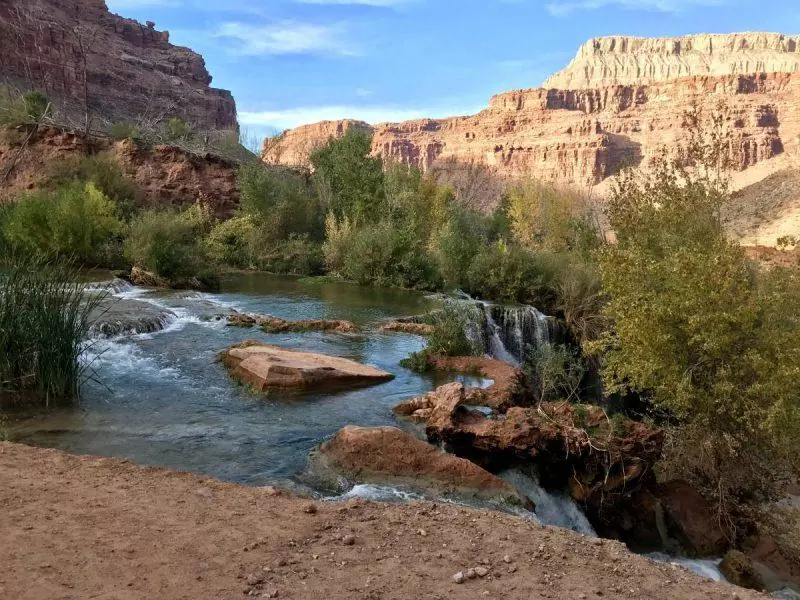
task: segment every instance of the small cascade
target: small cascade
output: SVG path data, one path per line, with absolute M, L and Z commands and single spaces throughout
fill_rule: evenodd
M 478 310 L 476 329 L 483 340 L 483 346 L 491 357 L 518 366 L 524 362 L 526 353 L 530 347 L 537 348 L 551 344 L 554 319 L 545 315 L 532 306 L 505 306 L 486 303 L 477 303 Z

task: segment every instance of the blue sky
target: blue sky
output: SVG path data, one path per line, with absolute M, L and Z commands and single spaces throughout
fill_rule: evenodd
M 172 43 L 188 46 L 204 55 L 215 86 L 230 89 L 235 95 L 243 128 L 257 136 L 324 119 L 353 118 L 375 123 L 427 116 L 438 117 L 474 113 L 486 106 L 491 95 L 502 91 L 538 86 L 550 74 L 566 65 L 581 43 L 592 37 L 615 34 L 659 36 L 704 32 L 765 31 L 800 33 L 800 13 L 795 0 L 649 0 L 107 0 L 110 9 L 126 17 L 155 21 L 158 28 L 170 31 Z

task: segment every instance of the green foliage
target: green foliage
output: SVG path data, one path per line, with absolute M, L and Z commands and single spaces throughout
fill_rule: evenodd
M 490 224 L 487 218 L 479 213 L 455 205 L 449 210 L 447 219 L 435 234 L 433 241 L 434 254 L 441 274 L 446 284 L 455 287 L 463 287 L 467 284 L 465 275 L 476 256 L 489 241 L 490 229 Z
M 355 229 L 343 245 L 343 253 L 342 276 L 363 285 L 420 289 L 436 289 L 439 285 L 439 279 L 431 257 L 426 248 L 422 245 L 411 227 L 385 221 Z M 327 254 L 332 254 L 329 247 Z
M 46 95 L 38 91 L 34 91 L 23 94 L 23 104 L 24 102 L 27 118 L 34 123 L 40 123 L 47 114 L 50 104 L 50 102 Z
M 44 94 L 35 91 L 23 94 L 9 86 L 0 86 L 0 124 L 9 127 L 17 127 L 23 125 L 29 125 L 41 123 L 47 115 L 50 104 L 48 99 Z
M 692 177 L 690 173 L 663 165 L 654 179 L 624 177 L 609 204 L 609 217 L 619 244 L 603 248 L 598 254 L 604 291 L 608 298 L 602 314 L 613 327 L 598 342 L 587 346 L 603 355 L 603 376 L 609 393 L 634 391 L 651 396 L 656 405 L 670 410 L 686 428 L 674 452 L 685 455 L 683 476 L 692 478 L 724 505 L 732 496 L 740 500 L 769 492 L 754 485 L 756 473 L 763 474 L 766 463 L 775 471 L 795 446 L 800 427 L 800 400 L 795 383 L 800 356 L 800 282 L 796 271 L 776 269 L 762 276 L 753 271 L 741 248 L 726 239 L 718 213 L 726 194 L 705 178 Z M 703 460 L 689 460 L 688 455 L 703 451 Z
M 216 224 L 204 240 L 205 250 L 210 259 L 220 264 L 232 266 L 239 268 L 248 268 L 254 265 L 254 245 L 256 241 L 257 229 L 253 218 L 248 215 L 230 219 Z
M 82 342 L 88 332 L 90 312 L 96 307 L 99 297 L 86 298 L 81 285 L 76 282 L 76 274 L 67 267 L 52 265 L 32 256 L 6 255 L 0 275 L 0 404 L 49 406 L 70 402 L 77 396 L 85 373 L 85 367 L 80 360 Z
M 86 156 L 69 158 L 55 164 L 50 173 L 48 185 L 57 187 L 72 182 L 91 182 L 118 206 L 123 216 L 127 219 L 132 213 L 136 202 L 137 188 L 125 175 L 119 163 L 114 156 L 108 153 L 102 153 Z
M 273 273 L 303 275 L 310 276 L 324 274 L 324 259 L 321 243 L 311 240 L 308 235 L 293 234 L 287 240 L 283 240 L 268 248 L 257 256 L 256 260 L 259 269 Z
M 380 158 L 370 156 L 371 148 L 371 135 L 356 128 L 350 128 L 340 139 L 331 138 L 328 143 L 312 152 L 310 161 L 314 168 L 314 177 L 320 194 L 329 209 L 339 218 L 346 217 L 358 224 L 378 218 L 384 194 L 384 184 L 383 165 Z
M 108 265 L 112 261 L 112 246 L 118 245 L 125 229 L 119 218 L 116 205 L 92 183 L 74 181 L 57 186 L 52 190 L 46 190 L 23 196 L 10 210 L 3 225 L 3 235 L 8 245 L 21 251 L 51 255 L 64 259 L 73 259 L 87 265 Z
M 123 122 L 119 122 L 112 124 L 109 130 L 109 134 L 111 138 L 118 141 L 123 140 L 131 140 L 135 138 L 137 134 L 137 131 L 135 126 L 129 123 Z
M 171 209 L 163 210 L 149 210 L 141 213 L 135 217 L 130 226 L 130 233 L 124 244 L 125 256 L 132 264 L 170 280 L 199 276 L 207 269 L 207 260 L 201 241 L 203 236 L 210 228 L 209 218 L 198 205 L 181 211 Z
M 270 245 L 286 240 L 293 235 L 309 235 L 312 239 L 321 240 L 323 233 L 323 221 L 324 215 L 314 191 L 305 177 L 290 171 L 280 171 L 269 168 L 259 162 L 249 162 L 239 167 L 237 179 L 240 195 L 240 209 L 243 214 L 250 215 L 261 232 L 261 242 Z
M 169 141 L 179 141 L 188 139 L 192 132 L 190 127 L 186 122 L 179 118 L 173 117 L 166 123 L 166 136 Z
M 427 336 L 428 344 L 424 350 L 412 354 L 400 363 L 404 367 L 417 372 L 424 373 L 430 369 L 430 356 L 480 356 L 486 351 L 481 342 L 476 341 L 480 336 L 469 337 L 469 333 L 480 318 L 478 311 L 474 303 L 468 302 L 448 301 L 441 309 L 429 314 L 425 321 L 434 326 L 432 333 Z
M 528 351 L 523 369 L 531 396 L 539 403 L 563 400 L 574 402 L 580 400 L 580 387 L 586 371 L 580 354 L 573 349 L 563 345 L 542 345 Z

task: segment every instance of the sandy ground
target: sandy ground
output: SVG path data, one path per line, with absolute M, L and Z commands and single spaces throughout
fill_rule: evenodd
M 344 505 L 315 503 L 285 495 L 268 488 L 245 488 L 185 473 L 141 467 L 120 460 L 73 456 L 4 442 L 0 446 L 0 598 L 17 600 L 90 599 L 117 600 L 227 599 L 251 597 L 302 599 L 472 599 L 477 598 L 528 599 L 571 599 L 624 598 L 669 599 L 762 598 L 758 594 L 700 578 L 676 566 L 657 564 L 628 552 L 621 544 L 588 538 L 502 514 L 429 503 L 386 505 L 360 500 Z M 487 574 L 456 584 L 454 574 L 480 566 Z

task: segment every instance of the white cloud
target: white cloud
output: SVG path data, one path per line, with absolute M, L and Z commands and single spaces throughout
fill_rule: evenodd
M 434 109 L 411 109 L 388 106 L 367 105 L 363 106 L 349 105 L 333 105 L 331 106 L 313 106 L 255 112 L 239 112 L 238 117 L 241 124 L 257 127 L 272 127 L 279 130 L 290 129 L 302 125 L 325 121 L 347 119 L 365 121 L 372 124 L 388 122 L 395 122 L 423 118 L 434 118 L 476 113 L 478 110 L 459 110 L 450 108 Z
M 564 15 L 579 10 L 597 9 L 614 5 L 627 9 L 671 13 L 676 13 L 695 6 L 713 6 L 722 4 L 724 0 L 554 0 L 545 5 L 546 9 L 552 14 L 557 16 Z
M 229 22 L 221 25 L 213 37 L 230 39 L 236 42 L 235 53 L 251 56 L 272 55 L 307 54 L 345 56 L 356 56 L 360 54 L 359 49 L 345 38 L 346 28 L 341 25 L 321 25 L 284 21 L 279 23 L 267 25 L 254 25 L 238 22 Z

